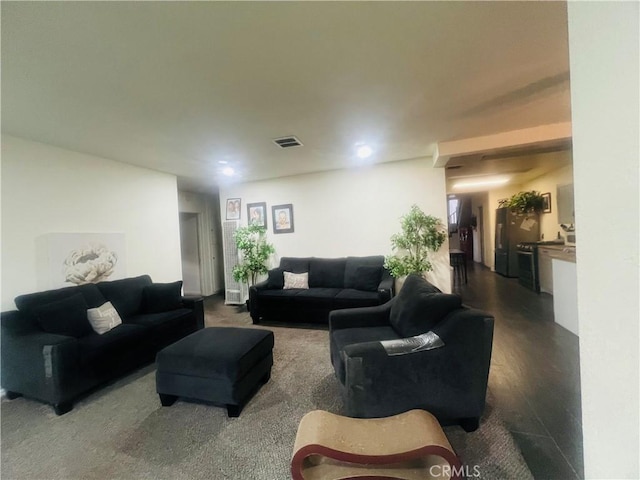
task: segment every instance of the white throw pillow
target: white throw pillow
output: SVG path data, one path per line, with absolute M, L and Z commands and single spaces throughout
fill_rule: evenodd
M 87 310 L 87 317 L 93 329 L 99 334 L 103 334 L 123 323 L 117 311 L 110 302 L 107 302 L 100 307 Z
M 309 289 L 308 280 L 308 272 L 296 274 L 287 271 L 283 272 L 284 276 L 284 285 L 283 289 Z

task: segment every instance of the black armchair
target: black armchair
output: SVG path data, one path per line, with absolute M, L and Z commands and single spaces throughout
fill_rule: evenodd
M 442 294 L 420 276 L 409 276 L 398 296 L 382 306 L 333 311 L 330 316 L 331 359 L 337 376 L 342 386 L 346 412 L 348 416 L 365 418 L 390 416 L 413 409 L 423 409 L 432 413 L 443 423 L 460 423 L 468 432 L 476 429 L 484 409 L 493 337 L 493 317 L 489 314 L 462 306 L 459 296 Z M 428 332 L 433 331 L 445 344 L 440 348 L 390 356 L 380 341 L 395 340 Z

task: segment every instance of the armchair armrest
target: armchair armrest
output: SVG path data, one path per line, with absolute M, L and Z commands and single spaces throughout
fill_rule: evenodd
M 249 287 L 249 309 L 250 315 L 254 324 L 258 324 L 260 320 L 259 295 L 259 291 L 268 289 L 268 280 L 264 280 Z
M 261 290 L 267 289 L 268 285 L 268 280 L 263 280 L 263 281 L 256 283 L 250 287 L 250 289 Z
M 76 338 L 39 331 L 18 332 L 11 328 L 6 328 L 5 323 L 13 323 L 17 317 L 8 311 L 9 315 L 3 314 L 1 342 L 1 383 L 3 388 L 35 398 L 55 405 L 68 400 L 77 393 L 78 351 L 78 343 Z M 8 322 L 4 321 L 9 316 Z
M 201 296 L 183 296 L 181 300 L 185 308 L 191 309 L 194 313 L 197 327 L 198 330 L 204 328 L 204 298 Z
M 363 307 L 347 309 L 334 310 L 329 313 L 329 321 L 330 331 L 347 328 L 354 328 L 376 326 L 389 326 L 389 317 L 393 299 L 382 305 L 367 307 Z
M 440 412 L 438 408 L 441 404 L 445 409 L 450 399 L 452 391 L 456 390 L 461 382 L 455 378 L 455 373 L 449 371 L 451 362 L 446 347 L 430 350 L 414 352 L 401 355 L 389 356 L 380 342 L 366 342 L 347 346 L 343 351 L 345 369 L 346 409 L 348 416 L 365 418 L 389 416 L 416 408 L 425 408 L 438 417 Z M 429 398 L 429 405 L 425 405 L 424 398 Z
M 381 281 L 377 289 L 379 298 L 381 303 L 384 303 L 388 301 L 394 296 L 394 292 L 395 280 L 390 274 L 388 270 L 383 269 L 383 273 Z

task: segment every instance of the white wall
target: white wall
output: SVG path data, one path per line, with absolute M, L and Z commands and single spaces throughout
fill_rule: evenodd
M 307 256 L 330 257 L 390 254 L 390 236 L 400 231 L 400 217 L 408 212 L 412 204 L 417 204 L 427 213 L 446 220 L 446 202 L 444 168 L 432 168 L 430 158 L 390 163 L 365 168 L 318 173 L 221 187 L 220 195 L 222 219 L 225 214 L 224 210 L 226 198 L 242 198 L 242 224 L 246 224 L 246 203 L 267 202 L 269 241 L 275 245 L 277 257 L 274 261 L 275 266 L 281 256 Z M 290 234 L 274 234 L 271 207 L 276 204 L 293 204 L 295 233 Z M 434 274 L 430 279 L 444 291 L 451 291 L 448 245 L 444 244 L 437 256 Z
M 154 281 L 171 282 L 181 278 L 178 208 L 176 177 L 169 175 L 6 135 L 2 136 L 2 310 L 15 308 L 13 301 L 16 295 L 37 291 L 36 256 L 36 238 L 48 233 L 125 233 L 127 276 L 149 274 Z
M 639 159 L 640 144 L 639 103 L 639 4 L 635 2 L 568 2 L 569 42 L 571 81 L 576 220 L 579 230 L 577 263 L 585 472 L 586 478 L 640 479 L 639 453 L 639 328 L 640 314 L 638 295 L 640 290 Z
M 541 213 L 540 218 L 541 234 L 544 234 L 544 240 L 555 240 L 559 231 L 562 237 L 564 233 L 560 227 L 558 219 L 557 187 L 563 185 L 574 183 L 573 176 L 573 167 L 571 165 L 552 171 L 525 184 L 523 184 L 521 190 L 526 191 L 536 190 L 542 193 L 551 192 L 551 213 Z M 564 155 L 571 155 L 571 152 L 565 152 Z
M 484 254 L 485 266 L 494 269 L 495 253 L 495 224 L 496 218 L 495 211 L 499 206 L 498 201 L 521 191 L 537 190 L 542 193 L 551 192 L 552 212 L 540 215 L 540 228 L 545 240 L 554 240 L 559 230 L 563 236 L 564 234 L 559 226 L 558 219 L 557 195 L 556 190 L 558 185 L 573 183 L 573 166 L 566 166 L 550 172 L 524 184 L 518 185 L 511 185 L 507 187 L 491 190 L 485 193 L 483 198 L 480 193 L 473 196 L 473 204 L 474 214 L 477 214 L 477 207 L 481 204 L 484 208 Z M 561 155 L 572 155 L 569 151 Z

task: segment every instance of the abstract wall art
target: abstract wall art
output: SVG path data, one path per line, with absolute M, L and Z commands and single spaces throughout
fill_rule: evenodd
M 107 280 L 113 280 L 126 277 L 125 233 L 51 233 L 39 237 L 36 241 L 38 263 L 37 268 L 38 286 L 45 289 L 99 282 Z

